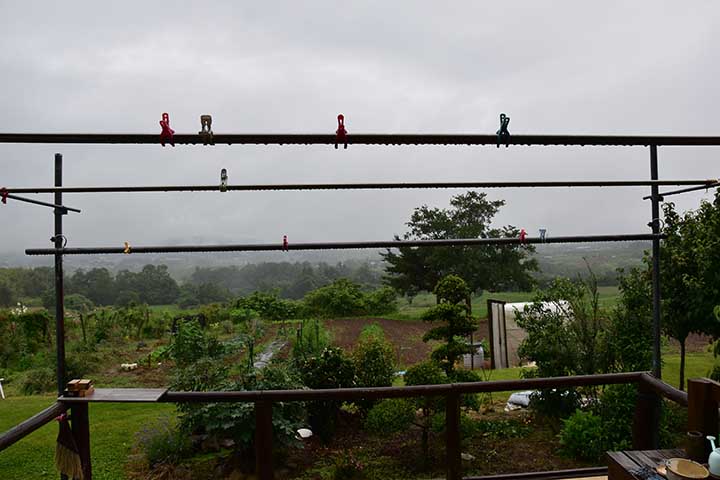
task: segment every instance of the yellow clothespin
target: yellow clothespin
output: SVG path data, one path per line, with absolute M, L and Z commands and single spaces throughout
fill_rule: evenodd
M 130 242 L 125 241 L 124 244 L 124 248 L 123 253 L 126 254 L 130 254 L 131 252 L 131 247 L 129 243 Z

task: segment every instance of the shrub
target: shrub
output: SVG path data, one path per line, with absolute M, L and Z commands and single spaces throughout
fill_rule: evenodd
M 587 460 L 598 460 L 605 452 L 604 448 L 602 419 L 594 413 L 578 410 L 567 419 L 563 421 L 563 426 L 559 436 L 562 450 L 566 454 L 576 458 Z
M 41 367 L 27 370 L 21 374 L 19 381 L 20 390 L 25 395 L 39 394 L 52 391 L 56 388 L 57 384 L 56 374 L 55 370 L 49 367 Z
M 315 290 L 309 293 L 305 296 L 304 301 L 309 313 L 322 317 L 347 317 L 351 316 L 364 315 L 366 312 L 365 296 L 361 289 L 360 285 L 353 282 L 347 279 L 339 279 L 328 285 Z
M 363 472 L 364 466 L 350 451 L 344 451 L 335 457 L 331 472 L 331 476 L 332 480 L 362 480 L 366 478 Z
M 386 286 L 377 289 L 367 294 L 365 299 L 367 314 L 372 315 L 384 315 L 397 312 L 398 310 L 397 295 L 393 288 Z
M 64 305 L 66 309 L 72 310 L 80 312 L 86 312 L 92 309 L 95 305 L 91 300 L 84 296 L 80 294 L 72 294 L 70 295 L 66 295 L 64 299 Z
M 253 310 L 262 318 L 268 320 L 283 320 L 301 317 L 302 305 L 298 302 L 281 299 L 276 292 L 269 293 L 255 292 L 253 294 L 236 300 L 234 304 L 235 308 Z
M 205 433 L 216 439 L 230 438 L 235 441 L 237 450 L 242 458 L 252 458 L 255 429 L 255 411 L 252 403 L 224 403 L 179 404 L 178 408 L 182 413 L 180 420 L 181 429 L 189 433 Z M 172 385 L 191 386 L 193 390 L 211 389 L 216 390 L 261 390 L 294 389 L 302 388 L 302 384 L 293 372 L 281 366 L 271 364 L 259 371 L 252 371 L 235 382 L 227 380 L 227 368 L 219 367 L 215 361 L 205 358 L 185 370 L 182 376 L 183 382 Z M 273 405 L 273 433 L 276 445 L 286 445 L 294 441 L 296 432 L 305 416 L 304 404 L 300 402 L 282 402 Z M 212 372 L 211 376 L 199 382 L 195 375 Z
M 187 434 L 178 429 L 168 418 L 163 418 L 150 425 L 143 427 L 136 435 L 136 445 L 145 457 L 150 468 L 152 468 L 160 464 L 177 464 L 191 452 L 191 443 Z
M 404 398 L 398 398 L 396 399 L 384 399 L 374 405 L 369 412 L 365 421 L 365 428 L 371 432 L 383 435 L 387 435 L 405 430 L 412 424 L 415 419 L 415 405 L 412 400 Z
M 173 337 L 170 348 L 172 357 L 179 368 L 183 368 L 195 362 L 204 357 L 220 357 L 224 352 L 224 346 L 216 339 L 209 336 L 201 327 L 197 320 L 190 320 L 192 321 L 179 322 L 177 332 Z
M 356 386 L 354 366 L 352 362 L 339 347 L 328 347 L 318 356 L 309 357 L 301 362 L 300 368 L 303 384 L 310 388 L 316 389 L 347 388 Z M 334 432 L 341 402 L 332 400 L 311 402 L 308 409 L 310 425 L 323 441 L 329 441 Z
M 357 386 L 362 387 L 391 386 L 394 378 L 395 364 L 395 353 L 392 344 L 385 339 L 383 330 L 377 324 L 366 326 L 361 333 L 359 341 L 353 353 L 353 359 L 357 376 Z

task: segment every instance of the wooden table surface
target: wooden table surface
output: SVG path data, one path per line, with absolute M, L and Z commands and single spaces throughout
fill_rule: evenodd
M 96 388 L 93 393 L 85 397 L 72 397 L 62 396 L 58 398 L 58 401 L 69 403 L 109 402 L 127 403 L 144 402 L 157 402 L 167 391 L 167 389 L 135 388 Z
M 644 467 L 655 468 L 670 458 L 687 458 L 685 451 L 681 449 L 670 449 L 666 450 L 643 450 L 633 451 L 611 452 L 607 452 L 608 468 L 608 480 L 638 480 L 643 478 L 632 473 Z

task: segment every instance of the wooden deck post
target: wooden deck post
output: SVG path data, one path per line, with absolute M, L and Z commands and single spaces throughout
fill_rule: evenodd
M 447 480 L 462 480 L 460 441 L 460 394 L 453 392 L 446 396 L 446 444 Z
M 71 408 L 71 418 L 73 435 L 78 448 L 83 470 L 84 480 L 92 480 L 92 470 L 90 448 L 90 440 L 89 421 L 88 404 L 84 402 L 74 404 Z
M 718 404 L 713 391 L 719 386 L 714 382 L 704 378 L 688 379 L 688 431 L 697 431 L 701 432 L 703 436 L 710 435 L 717 436 L 718 432 Z M 705 442 L 705 456 L 709 455 L 710 448 L 709 442 Z
M 655 393 L 651 387 L 641 380 L 637 385 L 638 392 L 632 430 L 632 445 L 634 450 L 651 450 L 659 448 L 660 397 Z
M 255 436 L 256 460 L 256 475 L 259 480 L 273 480 L 274 476 L 272 457 L 273 442 L 272 421 L 272 403 L 268 401 L 256 401 L 255 406 L 256 427 Z

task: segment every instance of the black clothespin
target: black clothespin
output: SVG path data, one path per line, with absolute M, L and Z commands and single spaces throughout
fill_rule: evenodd
M 546 236 L 546 232 L 547 230 L 543 228 L 544 229 L 539 229 L 540 238 L 542 243 L 546 242 L 545 241 Z
M 500 128 L 497 132 L 497 147 L 499 148 L 501 143 L 505 143 L 506 149 L 509 145 L 510 134 L 508 130 L 508 126 L 510 121 L 510 117 L 501 112 L 500 117 Z
M 213 133 L 212 128 L 212 119 L 211 115 L 201 115 L 200 119 L 201 121 L 201 130 L 199 134 L 202 138 L 204 145 L 214 145 Z
M 228 178 L 227 171 L 225 168 L 221 169 L 220 178 L 221 181 L 220 186 L 220 191 L 222 192 L 226 192 L 227 190 L 227 184 Z

